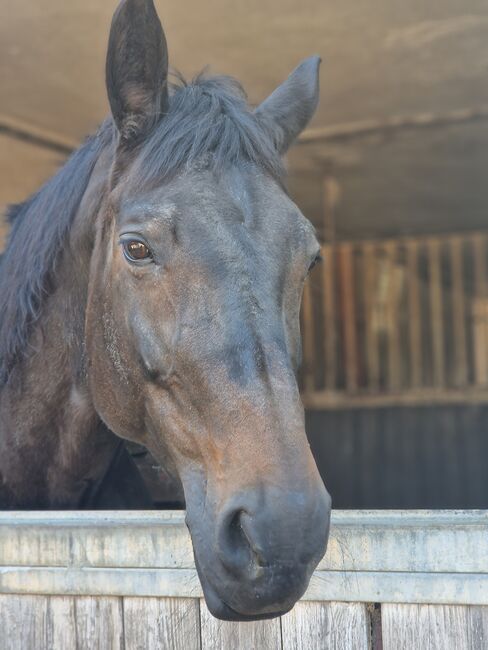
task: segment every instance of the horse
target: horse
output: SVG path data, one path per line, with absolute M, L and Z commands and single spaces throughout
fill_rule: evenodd
M 231 78 L 201 74 L 190 82 L 169 82 L 166 38 L 152 0 L 122 0 L 112 19 L 106 64 L 106 82 L 111 115 L 34 196 L 10 211 L 11 231 L 0 269 L 0 499 L 3 509 L 79 508 L 87 486 L 105 474 L 121 439 L 143 444 L 160 463 L 171 468 L 182 481 L 196 566 L 210 613 L 224 620 L 254 620 L 283 615 L 304 594 L 312 574 L 326 550 L 331 504 L 308 444 L 296 375 L 300 362 L 299 314 L 302 290 L 309 271 L 319 259 L 320 247 L 313 227 L 287 194 L 283 155 L 311 118 L 319 100 L 319 57 L 306 58 L 271 95 L 256 107 L 250 106 L 240 85 Z

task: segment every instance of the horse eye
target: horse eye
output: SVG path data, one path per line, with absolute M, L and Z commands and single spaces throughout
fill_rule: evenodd
M 152 254 L 150 250 L 146 244 L 141 241 L 137 240 L 129 240 L 123 242 L 123 247 L 124 253 L 127 259 L 132 262 L 139 262 L 152 259 Z
M 323 258 L 321 254 L 319 252 L 310 265 L 309 270 L 309 272 L 318 264 L 323 261 Z

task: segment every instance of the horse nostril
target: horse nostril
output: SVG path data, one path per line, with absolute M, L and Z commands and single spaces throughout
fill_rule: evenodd
M 222 560 L 225 566 L 230 570 L 239 574 L 252 572 L 258 567 L 264 567 L 268 566 L 262 551 L 253 539 L 252 528 L 252 516 L 246 511 L 242 509 L 238 509 L 229 515 L 224 519 L 224 530 L 221 531 L 220 542 L 220 548 Z

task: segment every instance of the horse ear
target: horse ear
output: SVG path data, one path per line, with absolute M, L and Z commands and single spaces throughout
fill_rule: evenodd
M 168 57 L 166 39 L 154 5 L 153 0 L 122 0 L 114 15 L 110 33 L 106 66 L 106 81 L 108 96 L 113 117 L 121 136 L 122 141 L 129 142 L 135 140 L 155 124 L 162 114 L 166 112 L 168 101 L 167 79 L 168 73 Z
M 285 153 L 295 139 L 305 127 L 313 115 L 317 107 L 319 99 L 319 69 L 321 61 L 320 57 L 314 56 L 303 61 L 277 89 L 256 109 L 255 113 L 258 118 L 270 132 L 280 153 Z

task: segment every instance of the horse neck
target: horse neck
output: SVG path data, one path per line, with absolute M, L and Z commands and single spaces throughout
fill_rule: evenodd
M 31 352 L 16 364 L 0 394 L 0 508 L 77 507 L 90 484 L 96 482 L 104 473 L 115 451 L 119 440 L 102 426 L 93 406 L 86 381 L 84 339 L 84 325 L 88 288 L 90 261 L 93 248 L 95 215 L 105 185 L 103 170 L 97 170 L 86 191 L 58 266 L 50 295 L 45 300 L 40 317 L 30 335 L 29 345 Z

